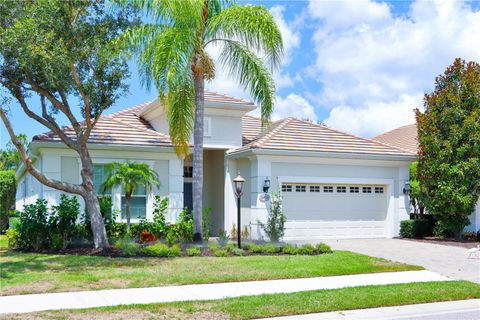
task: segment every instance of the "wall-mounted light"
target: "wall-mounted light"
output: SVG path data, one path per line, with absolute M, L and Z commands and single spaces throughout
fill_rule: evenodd
M 268 192 L 270 188 L 270 180 L 267 176 L 266 179 L 264 181 L 263 189 L 264 193 L 268 193 Z
M 403 189 L 403 193 L 406 195 L 409 195 L 410 191 L 410 185 L 409 181 L 406 181 Z

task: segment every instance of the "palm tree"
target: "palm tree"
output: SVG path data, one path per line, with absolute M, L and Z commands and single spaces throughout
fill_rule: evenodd
M 215 76 L 215 63 L 207 51 L 208 46 L 220 46 L 221 50 L 219 62 L 231 77 L 235 78 L 243 88 L 247 90 L 261 109 L 262 124 L 266 124 L 270 118 L 275 97 L 275 86 L 272 76 L 273 70 L 279 67 L 283 49 L 282 37 L 273 17 L 265 6 L 239 6 L 236 1 L 222 0 L 118 0 L 124 5 L 132 4 L 136 8 L 145 12 L 151 22 L 139 26 L 126 33 L 126 42 L 138 57 L 138 64 L 144 83 L 149 88 L 154 84 L 158 90 L 160 99 L 167 112 L 170 137 L 179 157 L 189 157 L 189 142 L 193 130 L 193 190 L 194 240 L 198 243 L 202 238 L 203 153 L 204 109 L 204 80 L 212 80 Z
M 136 190 L 143 186 L 147 189 L 147 195 L 151 190 L 153 185 L 159 187 L 160 183 L 158 177 L 158 173 L 152 169 L 149 165 L 143 163 L 131 162 L 122 163 L 114 162 L 107 165 L 107 176 L 103 186 L 104 191 L 105 190 L 112 188 L 116 186 L 122 186 L 125 193 L 125 211 L 127 222 L 127 228 L 130 232 L 130 201 L 132 196 Z

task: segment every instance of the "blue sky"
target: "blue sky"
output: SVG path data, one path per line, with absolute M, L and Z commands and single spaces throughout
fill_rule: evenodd
M 413 109 L 422 106 L 422 94 L 432 90 L 435 76 L 442 72 L 456 57 L 480 61 L 480 42 L 477 34 L 480 29 L 480 2 L 446 1 L 380 1 L 358 0 L 354 1 L 244 1 L 253 4 L 263 4 L 271 10 L 282 32 L 285 45 L 285 58 L 282 68 L 275 76 L 277 87 L 277 102 L 275 108 L 274 118 L 294 116 L 323 122 L 332 127 L 366 137 L 371 137 L 396 127 L 414 122 Z M 155 90 L 148 91 L 141 86 L 134 61 L 130 61 L 130 93 L 107 112 L 112 112 L 156 98 Z M 217 68 L 217 78 L 207 85 L 208 89 L 245 98 L 250 98 L 236 83 L 224 75 L 221 68 Z M 19 110 L 12 109 L 11 120 L 17 133 L 26 133 L 30 138 L 36 134 L 46 131 L 41 125 L 29 119 Z M 6 130 L 1 123 L 1 147 L 8 141 Z M 214 57 L 217 51 L 213 48 L 211 53 Z

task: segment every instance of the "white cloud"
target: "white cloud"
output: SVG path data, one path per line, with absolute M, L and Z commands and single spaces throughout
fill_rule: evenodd
M 306 100 L 302 96 L 292 93 L 285 98 L 278 97 L 274 107 L 274 111 L 272 116 L 272 120 L 277 120 L 292 116 L 303 119 L 307 119 L 316 122 L 318 119 L 313 106 Z M 259 116 L 260 113 L 258 109 L 251 113 L 253 115 Z
M 402 16 L 394 16 L 391 9 L 387 4 L 366 0 L 361 1 L 337 2 L 310 1 L 308 14 L 317 22 L 313 39 L 317 56 L 315 64 L 307 68 L 307 73 L 323 84 L 322 92 L 314 94 L 318 104 L 332 110 L 325 122 L 334 127 L 359 134 L 370 136 L 403 124 L 415 122 L 412 109 L 422 105 L 422 93 L 433 89 L 435 77 L 439 74 L 459 56 L 467 60 L 480 60 L 480 42 L 478 36 L 480 28 L 480 11 L 474 11 L 469 4 L 458 1 L 419 1 L 412 3 L 409 14 Z

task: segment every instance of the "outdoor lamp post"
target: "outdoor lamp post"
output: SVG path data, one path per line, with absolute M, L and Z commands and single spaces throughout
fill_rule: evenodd
M 243 185 L 245 181 L 245 179 L 238 173 L 237 177 L 233 180 L 235 187 L 235 194 L 237 198 L 237 238 L 238 248 L 241 249 L 241 203 L 240 201 L 242 194 Z

